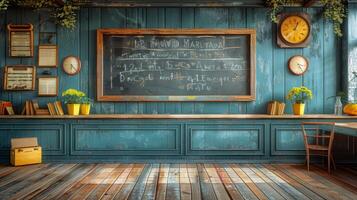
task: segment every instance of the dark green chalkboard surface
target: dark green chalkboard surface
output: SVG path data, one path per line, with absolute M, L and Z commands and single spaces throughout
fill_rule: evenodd
M 174 29 L 98 29 L 97 34 L 97 100 L 102 101 L 250 101 L 255 99 L 255 31 L 251 29 L 215 29 L 211 30 L 203 29 L 178 30 Z

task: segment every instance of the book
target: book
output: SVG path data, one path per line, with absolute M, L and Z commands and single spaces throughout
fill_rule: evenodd
M 32 100 L 32 104 L 35 111 L 38 109 L 39 109 L 39 105 L 37 100 Z
M 36 111 L 36 115 L 50 115 L 49 110 L 47 109 L 37 109 Z
M 56 102 L 55 102 L 51 105 L 53 105 L 56 115 L 60 115 Z
M 64 111 L 63 110 L 61 101 L 56 101 L 55 104 L 55 106 L 56 104 L 59 112 L 59 115 L 64 115 Z

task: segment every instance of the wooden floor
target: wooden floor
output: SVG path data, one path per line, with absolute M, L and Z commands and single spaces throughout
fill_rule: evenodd
M 190 199 L 194 200 L 205 199 L 295 199 L 299 200 L 306 199 L 311 199 L 315 200 L 324 199 L 336 200 L 341 199 L 357 199 L 357 168 L 349 167 L 340 167 L 330 176 L 323 170 L 314 166 L 309 174 L 302 165 L 275 165 L 245 164 L 42 164 L 23 167 L 0 166 L 0 199 L 112 199 Z

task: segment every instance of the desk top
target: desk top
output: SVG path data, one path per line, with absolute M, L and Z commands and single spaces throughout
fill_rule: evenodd
M 336 123 L 335 126 L 337 127 L 346 128 L 353 129 L 357 130 L 357 123 L 356 122 L 352 122 L 350 123 Z
M 346 115 L 340 116 L 328 114 L 309 114 L 301 116 L 295 115 L 278 115 L 256 114 L 92 114 L 90 115 L 80 115 L 76 116 L 66 115 L 61 116 L 37 115 L 28 116 L 24 115 L 11 115 L 13 116 L 5 115 L 0 115 L 0 119 L 289 119 L 293 120 L 306 119 L 334 119 L 338 120 L 349 119 L 355 119 L 357 122 L 357 116 L 350 116 Z

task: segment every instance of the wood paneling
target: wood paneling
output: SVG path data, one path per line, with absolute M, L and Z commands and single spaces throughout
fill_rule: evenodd
M 322 19 L 319 15 L 320 8 L 290 8 L 285 11 L 306 11 L 313 16 L 313 42 L 306 49 L 279 49 L 276 45 L 276 26 L 270 22 L 267 13 L 267 9 L 261 8 L 245 8 L 241 7 L 227 8 L 185 8 L 145 7 L 147 8 L 84 8 L 78 13 L 79 19 L 76 29 L 72 31 L 53 26 L 45 20 L 50 15 L 45 11 L 35 12 L 25 9 L 16 10 L 12 9 L 5 13 L 1 12 L 0 24 L 15 23 L 33 23 L 35 28 L 35 45 L 37 49 L 39 28 L 43 31 L 57 31 L 57 44 L 59 48 L 59 59 L 61 64 L 64 57 L 70 55 L 80 56 L 83 66 L 81 72 L 75 76 L 69 76 L 64 73 L 61 68 L 49 69 L 53 75 L 58 75 L 60 84 L 59 95 L 67 88 L 79 88 L 88 94 L 91 98 L 96 99 L 95 91 L 96 63 L 96 29 L 103 28 L 254 28 L 257 32 L 257 73 L 257 97 L 255 102 L 166 102 L 118 102 L 114 103 L 110 102 L 103 103 L 95 102 L 91 113 L 103 113 L 110 114 L 117 113 L 138 114 L 145 113 L 149 114 L 166 113 L 175 114 L 195 113 L 199 114 L 210 113 L 222 114 L 235 113 L 265 113 L 266 102 L 272 99 L 285 100 L 286 93 L 292 87 L 304 84 L 312 89 L 314 93 L 314 99 L 308 104 L 307 113 L 333 113 L 334 100 L 326 98 L 333 95 L 340 89 L 339 78 L 340 74 L 339 43 L 333 33 L 332 25 Z M 11 64 L 37 64 L 37 50 L 34 58 L 13 59 L 6 56 L 7 51 L 6 31 L 3 27 L 0 31 L 0 67 Z M 290 74 L 286 66 L 289 58 L 296 54 L 302 54 L 310 60 L 311 67 L 304 77 L 298 77 Z M 7 92 L 1 91 L 0 99 L 8 99 L 14 103 L 16 111 L 20 112 L 25 100 L 36 98 L 38 92 Z M 61 97 L 40 98 L 40 105 L 44 106 L 46 102 L 53 101 Z M 292 112 L 290 102 L 286 102 L 288 114 Z M 38 71 L 39 75 L 43 70 Z

